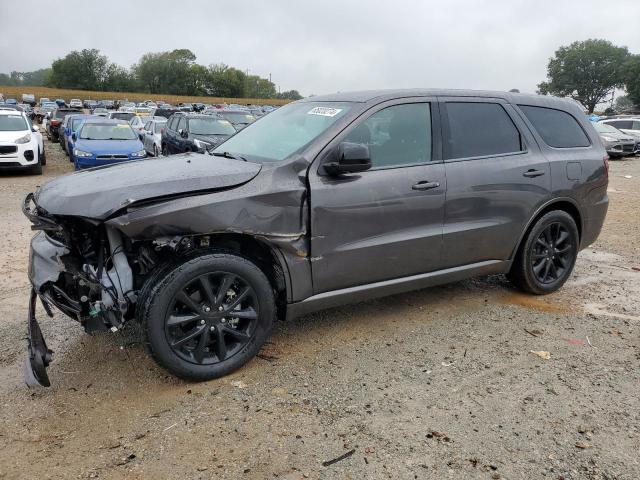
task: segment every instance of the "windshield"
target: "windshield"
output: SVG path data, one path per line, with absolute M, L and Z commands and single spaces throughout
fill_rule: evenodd
M 128 124 L 103 124 L 92 123 L 84 125 L 80 133 L 80 139 L 99 140 L 133 140 L 138 137 Z
M 129 121 L 128 120 L 132 119 L 135 115 L 135 113 L 129 112 L 117 112 L 111 114 L 111 118 L 116 119 L 125 120 Z
M 232 122 L 237 123 L 242 123 L 246 124 L 251 123 L 255 121 L 255 117 L 249 113 L 237 113 L 219 112 L 222 116 Z
M 190 133 L 198 135 L 233 135 L 236 131 L 234 127 L 228 121 L 220 119 L 210 118 L 194 118 L 189 120 L 189 129 Z
M 594 126 L 597 132 L 602 133 L 622 133 L 617 129 L 609 125 L 603 123 L 595 122 Z
M 23 131 L 28 129 L 25 119 L 20 115 L 0 115 L 0 131 Z
M 84 120 L 85 119 L 72 119 L 71 129 L 72 131 L 76 131 L 81 124 Z
M 283 160 L 306 146 L 324 132 L 333 124 L 347 113 L 351 107 L 349 103 L 309 103 L 291 104 L 278 109 L 239 132 L 219 146 L 215 151 L 220 153 L 227 152 L 244 156 L 252 156 L 261 157 L 261 160 L 271 162 Z

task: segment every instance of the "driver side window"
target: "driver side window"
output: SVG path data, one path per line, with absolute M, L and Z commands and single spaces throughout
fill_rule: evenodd
M 432 157 L 431 111 L 429 103 L 412 103 L 387 107 L 373 114 L 353 129 L 342 141 L 368 145 L 373 169 L 380 168 L 389 168 L 422 164 L 430 162 Z

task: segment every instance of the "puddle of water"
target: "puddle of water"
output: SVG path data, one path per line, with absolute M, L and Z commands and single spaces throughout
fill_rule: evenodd
M 509 292 L 500 297 L 501 303 L 521 306 L 522 307 L 550 313 L 563 313 L 569 310 L 569 306 L 550 302 L 539 296 L 530 295 L 518 292 Z

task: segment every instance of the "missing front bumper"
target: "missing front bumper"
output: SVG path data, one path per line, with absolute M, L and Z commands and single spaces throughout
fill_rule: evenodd
M 36 386 L 50 387 L 50 382 L 46 370 L 52 359 L 53 352 L 47 346 L 36 318 L 35 313 L 35 305 L 38 297 L 35 290 L 32 288 L 29 302 L 28 317 L 27 339 L 28 343 L 28 354 L 25 363 L 24 377 L 26 383 L 29 387 Z

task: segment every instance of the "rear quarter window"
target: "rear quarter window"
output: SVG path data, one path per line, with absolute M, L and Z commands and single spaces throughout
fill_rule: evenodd
M 522 105 L 518 106 L 537 131 L 547 145 L 556 148 L 567 148 L 586 147 L 590 146 L 590 142 L 585 132 L 576 119 L 570 114 L 561 110 L 551 108 Z

